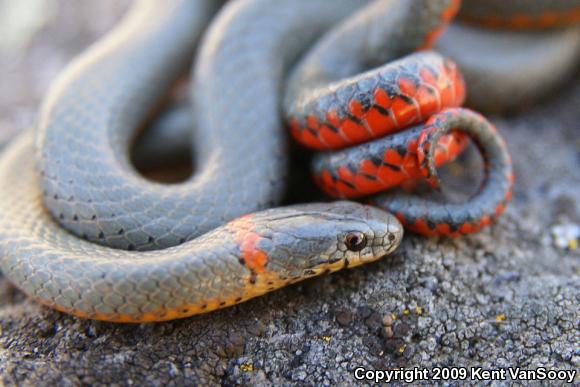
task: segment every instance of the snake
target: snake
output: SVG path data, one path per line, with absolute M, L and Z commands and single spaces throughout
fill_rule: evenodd
M 511 196 L 513 175 L 506 145 L 493 126 L 479 114 L 460 107 L 465 93 L 462 75 L 451 60 L 429 49 L 460 6 L 458 1 L 399 1 L 377 0 L 361 8 L 361 0 L 336 0 L 330 8 L 327 0 L 234 0 L 221 9 L 201 38 L 198 51 L 194 48 L 216 7 L 215 1 L 173 0 L 162 2 L 139 0 L 119 26 L 74 61 L 55 82 L 43 104 L 36 127 L 11 143 L 0 158 L 0 211 L 5 215 L 0 225 L 0 270 L 18 287 L 38 302 L 79 317 L 116 322 L 150 322 L 186 317 L 236 304 L 306 278 L 373 261 L 393 252 L 402 241 L 403 227 L 428 235 L 458 235 L 478 231 L 500 215 Z M 435 167 L 459 155 L 470 137 L 482 152 L 486 175 L 479 192 L 465 204 L 440 204 L 404 194 L 379 194 L 371 200 L 373 206 L 346 201 L 275 207 L 280 200 L 287 160 L 283 123 L 288 120 L 293 138 L 324 151 L 354 144 L 354 148 L 318 155 L 319 182 L 330 179 L 336 184 L 326 192 L 346 198 L 349 188 L 362 195 L 379 191 L 375 183 L 402 173 L 409 178 L 422 176 L 435 187 L 439 184 Z M 195 54 L 191 88 L 192 132 L 196 171 L 186 182 L 170 185 L 151 182 L 136 173 L 128 153 L 148 115 Z M 379 149 L 379 156 L 360 156 L 364 147 Z M 352 142 L 337 143 L 353 134 L 352 128 L 360 129 Z M 373 164 L 379 174 L 374 179 L 367 171 Z M 381 124 L 372 118 L 378 114 L 389 118 Z M 389 169 L 388 178 L 380 178 L 380 172 Z M 366 71 L 370 67 L 387 62 L 385 66 Z M 332 132 L 329 142 L 324 130 Z
M 0 227 L 0 269 L 9 280 L 38 302 L 79 317 L 116 322 L 142 322 L 171 320 L 230 306 L 309 277 L 373 261 L 391 253 L 400 244 L 404 229 L 393 215 L 377 208 L 350 202 L 317 203 L 270 209 L 279 199 L 285 165 L 285 139 L 277 101 L 285 70 L 294 62 L 302 47 L 361 5 L 358 1 L 341 0 L 335 10 L 325 1 L 287 1 L 251 0 L 229 3 L 209 28 L 200 47 L 192 81 L 192 107 L 197 123 L 193 131 L 197 170 L 191 179 L 181 184 L 167 185 L 151 182 L 140 176 L 129 163 L 128 149 L 142 121 L 194 55 L 194 46 L 215 7 L 215 1 L 183 0 L 139 1 L 117 28 L 73 62 L 56 81 L 42 106 L 36 129 L 23 134 L 7 147 L 0 158 L 0 209 L 4 215 Z
M 542 29 L 569 26 L 580 22 L 580 2 L 577 0 L 514 0 L 507 2 L 500 0 L 465 0 L 459 14 L 460 19 L 464 20 L 470 23 L 498 28 L 521 29 Z

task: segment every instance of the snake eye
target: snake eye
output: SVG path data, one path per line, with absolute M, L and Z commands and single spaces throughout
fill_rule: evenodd
M 355 252 L 360 251 L 365 248 L 367 242 L 367 238 L 363 233 L 354 231 L 347 234 L 345 240 L 346 247 L 350 250 Z

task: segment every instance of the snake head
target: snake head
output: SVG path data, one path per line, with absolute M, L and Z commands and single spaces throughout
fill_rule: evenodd
M 326 272 L 332 272 L 343 268 L 356 266 L 379 259 L 395 250 L 401 242 L 403 235 L 403 227 L 393 215 L 374 207 L 346 201 L 341 202 L 309 204 L 265 211 L 253 216 L 254 229 L 261 237 L 255 246 L 266 253 L 268 260 L 267 269 L 282 278 L 292 280 L 298 280 Z

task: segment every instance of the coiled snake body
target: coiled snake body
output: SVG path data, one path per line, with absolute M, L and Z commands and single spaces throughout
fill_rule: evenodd
M 157 321 L 187 316 L 237 303 L 301 279 L 375 260 L 395 250 L 404 234 L 397 218 L 379 209 L 350 202 L 315 204 L 265 210 L 279 201 L 286 161 L 282 119 L 279 112 L 280 90 L 286 89 L 285 109 L 294 137 L 321 150 L 362 142 L 419 123 L 433 114 L 424 126 L 359 147 L 373 148 L 382 156 L 361 156 L 362 148 L 322 156 L 316 161 L 317 179 L 331 195 L 344 196 L 373 193 L 399 179 L 423 176 L 436 185 L 435 166 L 455 157 L 464 147 L 467 139 L 455 129 L 468 133 L 481 149 L 488 168 L 484 187 L 468 205 L 443 205 L 401 195 L 379 196 L 373 202 L 396 213 L 411 229 L 427 234 L 456 234 L 474 232 L 502 213 L 511 191 L 512 167 L 505 146 L 490 124 L 474 112 L 457 108 L 465 97 L 462 77 L 452 62 L 433 52 L 418 53 L 382 68 L 332 84 L 372 66 L 429 46 L 457 10 L 459 1 L 375 1 L 321 41 L 294 68 L 285 87 L 285 76 L 300 54 L 326 29 L 361 6 L 357 0 L 310 0 L 244 0 L 228 3 L 205 34 L 197 60 L 192 81 L 196 173 L 188 182 L 169 186 L 144 180 L 132 167 L 127 152 L 143 119 L 192 56 L 195 43 L 214 7 L 212 0 L 141 1 L 119 27 L 71 65 L 54 86 L 43 107 L 36 132 L 22 135 L 0 158 L 0 270 L 31 297 L 54 308 L 82 317 L 123 322 Z M 385 45 L 385 38 L 399 34 L 398 44 Z M 424 23 L 408 24 L 411 17 L 421 17 Z M 358 61 L 342 61 L 356 52 Z M 330 50 L 340 40 L 341 51 Z M 34 149 L 37 160 L 30 160 Z
M 274 2 L 262 0 L 237 2 L 224 11 L 209 31 L 194 76 L 197 158 L 198 172 L 190 181 L 173 187 L 152 183 L 139 176 L 129 164 L 127 153 L 135 127 L 191 56 L 193 46 L 214 1 L 177 0 L 164 2 L 142 1 L 115 31 L 72 64 L 54 86 L 43 108 L 36 133 L 24 134 L 7 149 L 0 160 L 0 211 L 4 214 L 0 227 L 0 269 L 12 282 L 37 301 L 80 317 L 123 322 L 156 321 L 184 317 L 238 303 L 301 279 L 378 259 L 396 249 L 402 238 L 403 228 L 393 216 L 374 208 L 347 202 L 281 208 L 240 216 L 273 205 L 278 199 L 285 160 L 283 137 L 277 103 L 283 72 L 304 45 L 326 28 L 356 8 L 356 1 L 342 1 L 342 6 L 330 10 L 326 1 Z M 36 172 L 31 157 L 34 139 L 38 158 Z M 147 252 L 127 251 L 110 247 L 142 250 L 165 248 Z

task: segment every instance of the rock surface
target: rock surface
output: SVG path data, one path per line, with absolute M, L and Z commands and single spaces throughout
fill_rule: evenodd
M 579 81 L 525 112 L 508 118 L 492 117 L 507 140 L 514 160 L 517 182 L 513 203 L 499 223 L 474 236 L 455 239 L 429 239 L 408 235 L 396 254 L 374 264 L 311 280 L 223 311 L 168 323 L 141 325 L 117 325 L 76 319 L 32 303 L 2 277 L 0 281 L 0 384 L 119 384 L 178 385 L 200 380 L 226 384 L 284 384 L 300 382 L 319 385 L 354 382 L 354 368 L 383 369 L 444 366 L 497 368 L 510 366 L 580 369 L 580 250 L 556 248 L 551 232 L 554 226 L 580 224 L 580 87 Z M 50 80 L 69 59 L 113 24 L 128 2 L 62 0 L 57 2 L 35 1 L 46 5 L 44 20 L 36 21 L 36 29 L 19 48 L 1 46 L 0 135 L 32 125 L 35 110 Z M 0 10 L 17 1 L 0 0 Z

